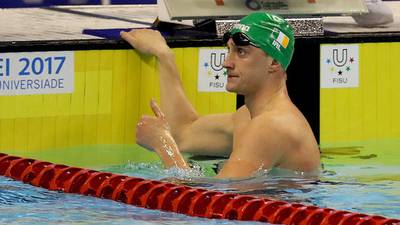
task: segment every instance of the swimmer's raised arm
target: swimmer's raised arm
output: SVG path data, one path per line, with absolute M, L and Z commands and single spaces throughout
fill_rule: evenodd
M 133 30 L 129 32 L 122 32 L 121 37 L 128 42 L 137 50 L 143 53 L 153 55 L 158 58 L 158 62 L 160 77 L 160 84 L 161 108 L 165 114 L 166 121 L 169 123 L 171 133 L 182 151 L 195 153 L 217 155 L 226 155 L 231 151 L 232 135 L 232 127 L 231 114 L 216 115 L 203 117 L 199 116 L 185 94 L 176 64 L 174 53 L 168 46 L 165 40 L 159 32 L 155 30 L 145 29 Z
M 143 53 L 153 55 L 158 59 L 160 78 L 160 85 L 161 107 L 165 114 L 165 116 L 171 127 L 172 133 L 175 137 L 177 131 L 178 131 L 184 126 L 196 120 L 198 117 L 197 113 L 185 95 L 176 64 L 174 53 L 168 46 L 165 40 L 158 31 L 149 29 L 141 29 L 139 30 L 133 30 L 129 32 L 122 32 L 121 37 L 131 44 L 136 50 Z

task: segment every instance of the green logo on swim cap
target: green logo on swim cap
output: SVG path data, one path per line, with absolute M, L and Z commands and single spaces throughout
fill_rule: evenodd
M 264 12 L 255 12 L 241 19 L 239 23 L 234 25 L 230 32 L 231 35 L 240 32 L 246 35 L 250 41 L 280 63 L 285 70 L 286 70 L 291 61 L 294 49 L 294 42 L 295 42 L 293 29 L 282 17 Z

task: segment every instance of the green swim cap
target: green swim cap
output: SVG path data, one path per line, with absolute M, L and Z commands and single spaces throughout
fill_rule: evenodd
M 295 42 L 293 29 L 282 17 L 264 12 L 256 12 L 245 17 L 229 31 L 230 35 L 232 35 L 239 32 L 245 34 L 249 39 L 252 44 L 261 49 L 274 59 L 278 61 L 282 66 L 286 70 L 291 61 L 294 49 L 294 42 Z

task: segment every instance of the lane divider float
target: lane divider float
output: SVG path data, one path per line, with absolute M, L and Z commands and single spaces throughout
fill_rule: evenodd
M 73 193 L 113 200 L 145 208 L 174 212 L 192 216 L 209 218 L 267 222 L 273 224 L 300 225 L 395 225 L 400 224 L 400 220 L 387 218 L 379 216 L 332 209 L 274 200 L 266 198 L 259 198 L 252 196 L 220 192 L 153 180 L 145 179 L 69 166 L 9 155 L 0 153 L 0 175 L 4 176 L 50 190 L 68 193 Z

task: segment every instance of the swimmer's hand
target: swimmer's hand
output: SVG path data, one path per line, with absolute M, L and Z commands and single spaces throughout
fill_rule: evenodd
M 126 33 L 123 31 L 120 33 L 121 37 L 137 50 L 142 53 L 147 54 L 153 55 L 159 58 L 164 54 L 169 52 L 172 50 L 168 46 L 164 38 L 159 31 L 155 30 L 147 29 L 134 29 Z
M 187 169 L 189 167 L 184 160 L 180 152 L 176 143 L 171 134 L 169 125 L 165 118 L 165 116 L 155 101 L 151 99 L 150 106 L 155 116 L 143 116 L 140 120 L 137 125 L 136 134 L 136 140 L 138 144 L 152 151 L 155 151 L 160 157 L 164 164 L 167 168 L 174 167 L 182 168 Z
M 150 106 L 155 116 L 142 116 L 137 125 L 136 132 L 137 130 L 136 137 L 137 143 L 142 146 L 150 150 L 154 150 L 160 147 L 161 138 L 165 138 L 170 135 L 170 129 L 168 124 L 163 113 L 154 100 L 150 100 Z

